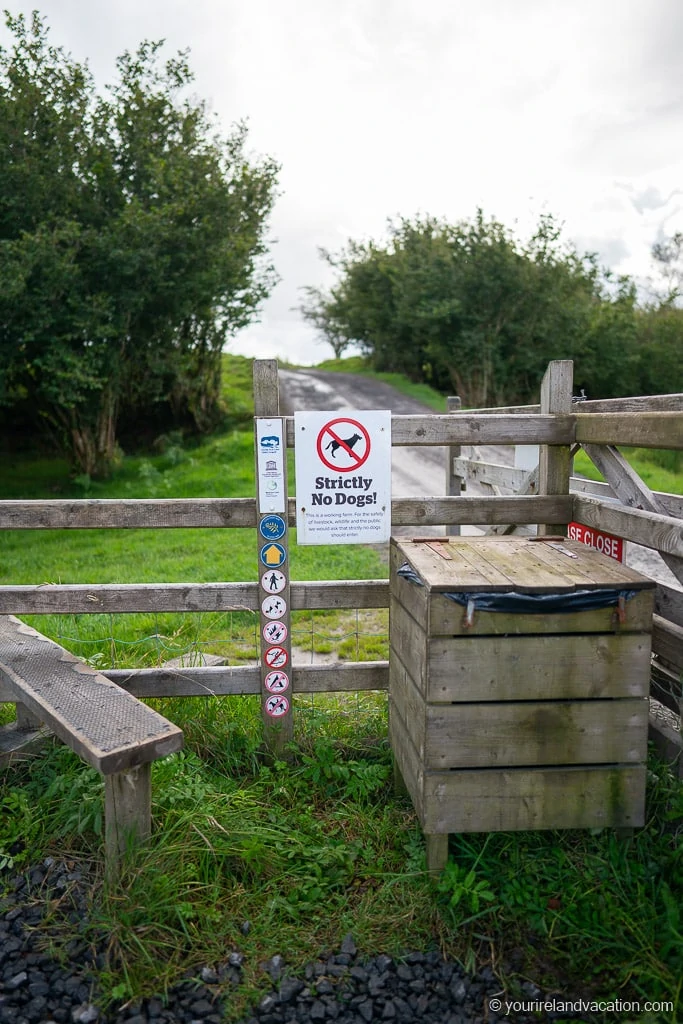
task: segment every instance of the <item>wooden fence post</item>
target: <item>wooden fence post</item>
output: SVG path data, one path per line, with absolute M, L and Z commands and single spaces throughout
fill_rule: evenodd
M 273 753 L 283 757 L 286 745 L 293 740 L 291 641 L 291 622 L 286 433 L 285 420 L 279 416 L 279 390 L 277 360 L 255 360 L 253 366 L 255 425 L 257 526 L 257 550 L 259 582 L 259 634 L 262 714 L 266 747 Z
M 454 459 L 461 456 L 462 449 L 461 446 L 450 446 L 447 450 L 446 479 L 446 495 L 460 497 L 462 490 L 462 478 L 454 473 Z M 447 412 L 459 412 L 462 404 L 459 396 L 448 396 L 447 401 Z M 457 536 L 461 534 L 461 529 L 460 525 L 447 525 L 445 529 L 447 536 Z
M 556 360 L 549 363 L 541 385 L 541 414 L 572 414 L 573 369 L 573 360 Z M 542 445 L 540 449 L 539 470 L 539 495 L 569 495 L 571 468 L 571 446 L 554 446 Z M 567 523 L 559 524 L 538 524 L 538 535 L 567 534 Z

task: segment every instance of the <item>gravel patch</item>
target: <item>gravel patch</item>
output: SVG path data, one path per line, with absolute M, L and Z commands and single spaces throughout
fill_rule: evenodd
M 106 965 L 106 935 L 94 950 L 84 939 L 92 881 L 87 867 L 48 858 L 39 865 L 0 881 L 0 1023 L 7 1024 L 131 1024 L 220 1023 L 233 986 L 240 984 L 244 959 L 239 951 L 226 952 L 225 962 L 200 968 L 169 990 L 167 999 L 148 998 L 105 1009 L 99 998 L 93 973 Z M 372 1024 L 376 1022 L 402 1024 L 492 1024 L 498 1020 L 525 1023 L 539 1020 L 537 1015 L 520 1011 L 504 1014 L 505 992 L 489 966 L 469 977 L 459 965 L 445 961 L 438 952 L 409 952 L 399 960 L 383 954 L 368 957 L 358 950 L 352 935 L 346 936 L 338 953 L 307 965 L 304 970 L 290 975 L 282 955 L 275 955 L 260 966 L 269 988 L 240 1024 Z M 44 917 L 58 903 L 60 912 L 73 925 L 75 935 L 66 948 L 66 962 L 49 955 L 50 926 Z M 528 1002 L 545 998 L 539 987 L 526 981 L 512 999 Z M 504 1002 L 499 1015 L 493 1010 L 496 998 Z M 543 1020 L 563 1019 L 546 1012 Z

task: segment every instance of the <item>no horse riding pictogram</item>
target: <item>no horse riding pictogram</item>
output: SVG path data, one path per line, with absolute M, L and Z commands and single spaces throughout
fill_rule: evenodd
M 371 450 L 370 436 L 365 426 L 356 420 L 344 416 L 327 422 L 319 432 L 316 443 L 317 453 L 322 463 L 328 468 L 338 472 L 349 472 L 359 469 L 367 460 Z

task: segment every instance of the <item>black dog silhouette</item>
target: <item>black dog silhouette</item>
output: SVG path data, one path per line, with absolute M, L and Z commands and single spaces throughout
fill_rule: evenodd
M 343 444 L 347 446 L 349 449 L 353 449 L 354 445 L 361 439 L 361 435 L 354 433 L 349 439 L 342 439 Z M 331 448 L 331 457 L 335 458 L 336 451 L 341 447 L 341 443 L 334 438 L 326 447 L 326 451 Z

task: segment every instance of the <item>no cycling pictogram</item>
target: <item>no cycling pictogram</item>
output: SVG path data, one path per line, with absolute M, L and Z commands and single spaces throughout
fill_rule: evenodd
M 331 470 L 344 473 L 359 469 L 366 461 L 370 453 L 371 447 L 370 435 L 365 427 L 358 421 L 345 417 L 341 417 L 332 420 L 325 424 L 318 434 L 316 445 L 318 455 L 322 463 Z

